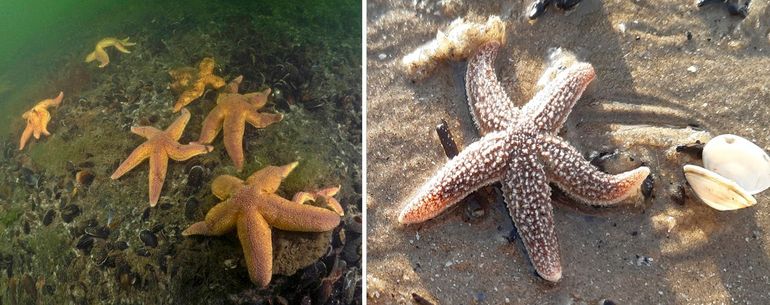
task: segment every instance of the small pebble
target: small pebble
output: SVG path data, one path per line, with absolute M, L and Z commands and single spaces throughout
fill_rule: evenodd
M 687 70 L 688 72 L 695 73 L 698 71 L 698 67 L 693 65 L 687 68 Z
M 378 56 L 379 60 L 383 60 L 387 58 L 387 55 L 383 53 L 380 53 Z

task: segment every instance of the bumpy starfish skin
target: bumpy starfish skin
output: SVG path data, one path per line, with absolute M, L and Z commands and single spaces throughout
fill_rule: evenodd
M 482 186 L 502 180 L 502 190 L 511 215 L 536 270 L 544 279 L 554 282 L 560 280 L 562 273 L 557 239 L 555 233 L 548 182 L 553 181 L 568 194 L 582 202 L 593 205 L 610 205 L 635 194 L 650 171 L 646 166 L 616 175 L 610 175 L 599 171 L 588 162 L 571 146 L 555 134 L 566 120 L 572 108 L 595 75 L 593 67 L 586 63 L 576 63 L 561 72 L 523 108 L 515 107 L 496 79 L 494 66 L 499 44 L 494 41 L 481 47 L 468 63 L 466 82 L 469 101 L 474 119 L 483 137 L 469 146 L 445 165 L 425 184 L 400 212 L 399 222 L 407 224 L 423 222 L 436 216 Z
M 225 148 L 235 165 L 238 171 L 242 170 L 244 161 L 243 140 L 246 122 L 257 128 L 264 128 L 283 119 L 283 114 L 262 113 L 257 111 L 266 104 L 270 89 L 259 92 L 243 94 L 237 94 L 243 76 L 239 76 L 229 83 L 225 89 L 217 98 L 217 104 L 205 118 L 198 143 L 211 144 L 221 129 L 223 129 Z
M 27 124 L 20 138 L 19 150 L 23 150 L 30 137 L 33 136 L 37 139 L 42 135 L 50 136 L 50 132 L 47 130 L 47 126 L 51 119 L 51 115 L 47 109 L 50 107 L 57 107 L 61 104 L 63 97 L 63 92 L 60 92 L 58 96 L 52 99 L 46 99 L 39 102 L 30 110 L 24 113 L 22 116 L 26 121 Z
M 200 63 L 197 71 L 193 68 L 188 67 L 176 69 L 168 71 L 173 80 L 170 86 L 173 90 L 182 91 L 174 106 L 173 111 L 177 112 L 181 109 L 189 104 L 196 99 L 202 96 L 207 86 L 216 89 L 218 89 L 225 85 L 224 79 L 213 74 L 213 70 L 215 66 L 215 62 L 213 58 L 206 57 Z
M 212 193 L 224 201 L 214 206 L 207 214 L 204 221 L 193 224 L 181 233 L 185 236 L 194 235 L 206 235 L 210 236 L 221 235 L 236 229 L 242 246 L 250 278 L 253 283 L 261 287 L 266 287 L 272 278 L 272 250 L 271 227 L 289 231 L 308 232 L 322 232 L 332 230 L 340 223 L 340 215 L 333 211 L 309 205 L 305 205 L 301 202 L 287 200 L 275 194 L 282 181 L 299 163 L 295 162 L 284 166 L 269 166 L 254 173 L 245 182 L 233 176 L 223 175 L 216 178 L 212 183 Z
M 99 68 L 104 68 L 109 64 L 110 60 L 108 55 L 104 49 L 108 47 L 113 46 L 119 51 L 123 53 L 132 53 L 125 47 L 137 45 L 134 43 L 128 42 L 129 38 L 119 39 L 111 37 L 106 37 L 108 38 L 104 38 L 97 43 L 94 51 L 88 54 L 85 60 L 88 63 L 96 60 L 100 62 Z
M 190 118 L 190 113 L 187 109 L 183 109 L 182 115 L 178 118 L 164 131 L 148 126 L 131 127 L 132 132 L 147 139 L 148 140 L 139 146 L 123 161 L 110 178 L 114 180 L 119 178 L 145 160 L 149 158 L 149 199 L 150 205 L 154 207 L 158 202 L 161 190 L 165 180 L 169 158 L 179 161 L 187 160 L 198 155 L 207 153 L 213 150 L 213 147 L 199 144 L 193 144 L 183 145 L 178 142 Z

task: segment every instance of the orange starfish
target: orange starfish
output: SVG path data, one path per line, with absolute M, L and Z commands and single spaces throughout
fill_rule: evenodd
M 51 115 L 47 109 L 52 106 L 57 107 L 61 104 L 63 97 L 63 92 L 60 92 L 58 96 L 52 99 L 46 99 L 39 102 L 30 110 L 24 113 L 21 117 L 26 120 L 27 124 L 21 136 L 19 150 L 23 150 L 27 142 L 32 135 L 35 139 L 39 139 L 41 135 L 50 135 L 50 133 L 47 129 L 47 126 L 51 119 Z
M 264 128 L 283 119 L 283 114 L 261 113 L 257 111 L 267 103 L 267 96 L 271 93 L 269 88 L 261 92 L 238 94 L 238 88 L 243 78 L 239 76 L 229 83 L 222 93 L 217 97 L 217 104 L 205 118 L 198 143 L 205 144 L 211 144 L 221 129 L 224 129 L 224 147 L 233 161 L 238 171 L 242 170 L 244 161 L 243 138 L 246 122 L 257 128 Z
M 170 86 L 174 90 L 182 92 L 175 104 L 173 111 L 177 112 L 184 107 L 203 95 L 206 86 L 218 89 L 225 85 L 224 79 L 213 74 L 215 63 L 214 58 L 206 57 L 200 63 L 197 71 L 191 67 L 187 67 L 175 69 L 168 72 L 174 81 Z
M 119 178 L 127 172 L 131 170 L 143 161 L 149 158 L 149 196 L 150 205 L 154 207 L 158 202 L 161 190 L 166 176 L 168 159 L 170 158 L 179 161 L 183 161 L 195 156 L 212 151 L 214 147 L 198 144 L 181 145 L 178 141 L 190 118 L 190 113 L 187 109 L 183 109 L 182 115 L 178 118 L 164 131 L 148 126 L 135 126 L 131 128 L 132 132 L 143 137 L 147 138 L 147 141 L 139 146 L 123 161 L 110 178 L 114 180 Z
M 108 47 L 113 46 L 119 51 L 123 53 L 132 53 L 126 48 L 129 46 L 133 46 L 137 43 L 132 43 L 128 41 L 129 39 L 128 37 L 124 39 L 119 39 L 111 37 L 107 37 L 100 40 L 96 45 L 94 51 L 88 54 L 85 60 L 86 64 L 95 60 L 100 62 L 99 68 L 103 68 L 107 66 L 110 62 L 109 56 L 104 49 Z
M 203 221 L 195 223 L 182 232 L 183 236 L 196 235 L 205 235 L 209 236 L 222 235 L 236 228 L 244 253 L 246 263 L 251 281 L 262 288 L 269 284 L 272 274 L 272 250 L 271 227 L 287 231 L 310 232 L 322 232 L 331 230 L 339 224 L 341 215 L 326 209 L 287 200 L 275 194 L 282 181 L 299 163 L 295 162 L 284 166 L 268 166 L 252 174 L 245 182 L 233 176 L 223 175 L 216 178 L 211 185 L 213 194 L 224 201 L 211 208 Z

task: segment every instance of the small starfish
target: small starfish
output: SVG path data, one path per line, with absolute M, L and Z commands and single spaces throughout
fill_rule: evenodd
M 342 207 L 338 201 L 333 197 L 340 191 L 340 186 L 322 189 L 315 192 L 299 192 L 295 194 L 292 201 L 302 204 L 308 201 L 316 201 L 320 198 L 323 198 L 328 206 L 335 212 L 341 216 L 345 215 Z
M 169 158 L 179 161 L 183 161 L 198 155 L 207 153 L 213 150 L 213 147 L 199 144 L 193 144 L 183 145 L 178 142 L 190 118 L 190 112 L 186 109 L 182 109 L 182 115 L 178 118 L 164 131 L 148 126 L 133 126 L 130 131 L 147 139 L 148 140 L 139 146 L 123 161 L 112 175 L 110 179 L 117 179 L 140 164 L 144 160 L 149 158 L 149 202 L 153 208 L 158 202 L 161 190 L 165 180 Z
M 119 39 L 111 37 L 107 37 L 100 40 L 95 46 L 95 50 L 87 55 L 85 62 L 88 63 L 96 60 L 100 62 L 99 68 L 104 68 L 109 64 L 110 60 L 108 55 L 104 49 L 108 47 L 113 46 L 119 51 L 123 53 L 132 53 L 125 47 L 137 45 L 134 43 L 128 42 L 129 38 Z
M 469 60 L 466 78 L 466 87 L 474 119 L 483 137 L 469 146 L 446 164 L 425 184 L 402 210 L 398 219 L 400 223 L 409 224 L 423 222 L 436 216 L 482 186 L 501 180 L 504 195 L 509 211 L 538 274 L 548 281 L 556 282 L 562 277 L 562 271 L 552 212 L 549 181 L 553 181 L 567 193 L 581 202 L 592 205 L 610 206 L 634 194 L 650 172 L 649 168 L 643 167 L 616 175 L 611 175 L 601 172 L 589 163 L 568 143 L 555 134 L 566 120 L 572 108 L 595 75 L 593 68 L 590 64 L 578 62 L 561 72 L 523 108 L 516 108 L 496 78 L 494 64 L 500 44 L 495 41 L 482 46 Z
M 58 96 L 52 99 L 46 99 L 39 102 L 30 110 L 24 113 L 21 117 L 26 120 L 27 124 L 21 136 L 19 150 L 23 150 L 30 137 L 33 136 L 37 139 L 42 135 L 50 136 L 50 132 L 47 130 L 47 126 L 51 119 L 51 115 L 47 109 L 52 106 L 57 107 L 61 104 L 63 97 L 63 92 L 60 92 Z
M 195 223 L 182 232 L 183 236 L 196 235 L 219 236 L 236 229 L 243 249 L 246 263 L 251 281 L 262 288 L 269 284 L 272 274 L 272 251 L 271 226 L 285 231 L 312 232 L 322 232 L 334 229 L 340 223 L 340 215 L 327 209 L 303 204 L 297 201 L 290 201 L 275 194 L 282 181 L 299 163 L 295 162 L 284 166 L 268 166 L 252 174 L 245 182 L 234 176 L 224 175 L 217 177 L 211 184 L 213 194 L 224 201 L 211 208 L 203 221 Z
M 224 79 L 213 74 L 215 63 L 214 58 L 206 57 L 200 62 L 197 70 L 191 67 L 185 67 L 171 70 L 169 73 L 173 80 L 170 86 L 174 91 L 183 91 L 174 105 L 173 112 L 177 112 L 181 109 L 189 104 L 196 99 L 202 96 L 207 86 L 218 89 L 225 85 Z
M 257 128 L 264 128 L 283 119 L 283 114 L 261 113 L 257 111 L 267 103 L 267 96 L 271 93 L 269 88 L 261 92 L 238 94 L 238 88 L 243 78 L 239 76 L 229 83 L 222 93 L 217 97 L 217 104 L 205 118 L 198 143 L 205 144 L 211 144 L 221 129 L 223 129 L 225 148 L 235 165 L 238 171 L 242 170 L 244 161 L 243 138 L 246 122 Z

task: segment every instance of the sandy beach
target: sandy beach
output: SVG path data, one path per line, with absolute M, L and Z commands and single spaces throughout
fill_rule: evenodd
M 721 213 L 703 204 L 687 185 L 681 168 L 685 164 L 703 164 L 696 156 L 675 152 L 675 147 L 727 133 L 743 136 L 766 150 L 770 149 L 770 39 L 769 8 L 765 2 L 754 1 L 747 19 L 731 16 L 722 4 L 699 8 L 691 1 L 611 1 L 585 0 L 572 11 L 566 12 L 551 7 L 535 22 L 528 21 L 524 12 L 530 1 L 368 1 L 367 6 L 367 80 L 368 244 L 367 299 L 370 304 L 414 304 L 416 295 L 436 304 L 599 304 L 610 300 L 618 304 L 761 304 L 770 299 L 770 197 L 767 192 L 756 195 L 758 205 L 745 209 Z M 536 275 L 519 239 L 510 237 L 514 226 L 498 190 L 495 200 L 480 203 L 480 212 L 469 218 L 466 202 L 434 219 L 418 225 L 402 226 L 395 219 L 408 198 L 447 160 L 433 128 L 444 118 L 462 148 L 480 138 L 471 118 L 464 90 L 465 61 L 443 63 L 426 79 L 414 81 L 399 65 L 402 57 L 432 38 L 458 16 L 480 22 L 494 15 L 505 20 L 508 38 L 496 61 L 498 77 L 517 106 L 525 104 L 536 92 L 535 85 L 547 64 L 548 49 L 562 47 L 593 65 L 598 76 L 573 109 L 560 135 L 587 157 L 608 154 L 605 170 L 612 173 L 628 170 L 643 164 L 651 167 L 655 185 L 649 198 L 638 197 L 612 208 L 592 208 L 559 196 L 553 206 L 564 276 L 558 284 L 547 283 Z

